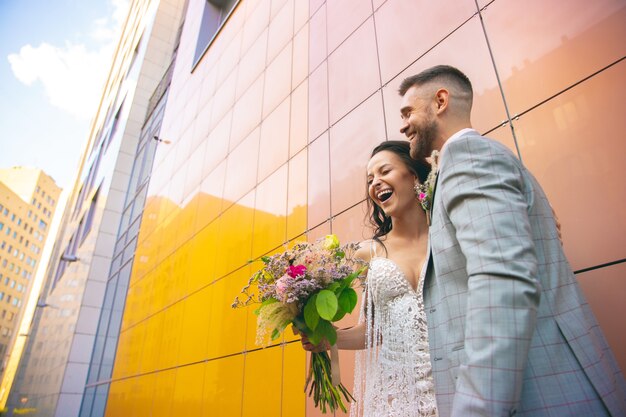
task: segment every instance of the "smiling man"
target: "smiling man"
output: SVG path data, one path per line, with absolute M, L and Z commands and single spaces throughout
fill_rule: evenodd
M 441 65 L 431 68 L 404 80 L 400 86 L 402 125 L 401 131 L 410 140 L 412 157 L 419 160 L 430 156 L 433 150 L 439 151 L 439 169 L 435 188 L 430 231 L 431 256 L 424 286 L 425 308 L 428 320 L 430 353 L 440 416 L 626 416 L 626 384 L 602 333 L 578 285 L 561 245 L 554 215 L 545 194 L 533 176 L 505 146 L 482 136 L 471 128 L 472 86 L 468 78 L 456 68 Z

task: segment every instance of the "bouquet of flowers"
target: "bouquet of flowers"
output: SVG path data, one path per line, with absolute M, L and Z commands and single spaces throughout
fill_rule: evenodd
M 336 235 L 329 235 L 313 243 L 298 243 L 290 250 L 271 256 L 265 256 L 260 259 L 265 265 L 251 277 L 247 285 L 241 292 L 245 299 L 241 300 L 237 297 L 233 304 L 233 308 L 246 306 L 257 303 L 261 304 L 255 312 L 258 316 L 257 323 L 257 344 L 266 345 L 271 340 L 276 340 L 290 323 L 300 332 L 306 335 L 313 344 L 318 344 L 325 339 L 334 346 L 337 337 L 335 328 L 332 324 L 352 312 L 357 303 L 357 294 L 353 287 L 354 282 L 365 270 L 365 263 L 353 256 L 359 245 L 353 243 L 341 247 Z M 347 412 L 341 396 L 348 402 L 354 399 L 344 386 L 332 376 L 331 360 L 327 352 L 311 353 L 311 365 L 305 387 L 313 396 L 315 405 L 325 413 L 327 408 L 332 412 L 339 408 Z

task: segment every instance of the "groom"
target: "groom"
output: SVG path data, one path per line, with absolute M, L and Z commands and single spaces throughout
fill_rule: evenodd
M 425 308 L 428 320 L 431 359 L 440 416 L 626 416 L 626 385 L 620 371 L 562 250 L 554 217 L 546 196 L 534 177 L 506 147 L 482 136 L 471 128 L 470 117 L 473 95 L 471 82 L 460 70 L 449 66 L 436 66 L 404 80 L 400 86 L 402 126 L 401 131 L 410 139 L 412 157 L 419 159 L 430 156 L 433 150 L 440 151 L 430 230 L 431 254 L 424 286 Z

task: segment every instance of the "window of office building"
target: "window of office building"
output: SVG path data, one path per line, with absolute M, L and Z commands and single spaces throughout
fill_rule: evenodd
M 99 193 L 99 188 L 94 195 L 92 199 L 91 203 L 86 216 L 81 238 L 81 244 L 91 230 L 93 223 L 93 219 L 95 211 L 97 205 L 97 201 Z
M 194 66 L 203 55 L 215 38 L 237 4 L 240 0 L 206 0 L 205 3 L 194 59 Z

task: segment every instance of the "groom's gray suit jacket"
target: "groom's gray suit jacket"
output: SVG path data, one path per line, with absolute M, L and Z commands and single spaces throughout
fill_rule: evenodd
M 425 307 L 428 320 L 431 359 L 440 416 L 592 416 L 603 415 L 626 416 L 626 383 L 564 255 L 549 202 L 536 180 L 507 148 L 474 132 L 465 135 L 447 144 L 441 158 L 434 200 L 430 232 L 431 254 L 424 286 Z

